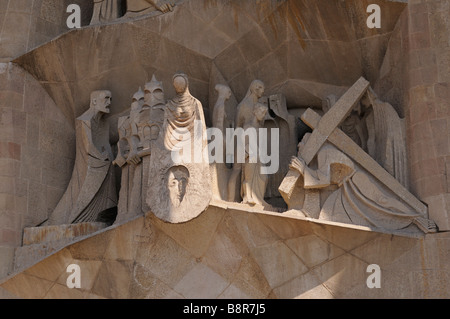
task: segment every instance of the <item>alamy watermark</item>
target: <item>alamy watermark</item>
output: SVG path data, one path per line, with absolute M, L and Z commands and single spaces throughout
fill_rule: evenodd
M 367 267 L 366 272 L 371 273 L 368 277 L 366 281 L 366 283 L 367 287 L 371 289 L 374 288 L 381 288 L 381 269 L 379 265 L 375 264 L 372 264 Z
M 239 164 L 248 163 L 261 163 L 260 173 L 265 175 L 274 174 L 279 170 L 279 144 L 280 134 L 278 128 L 258 128 L 250 127 L 245 129 L 241 128 L 227 128 L 224 133 L 219 129 L 214 127 L 206 129 L 207 137 L 210 142 L 207 145 L 207 150 L 203 145 L 202 140 L 203 125 L 202 121 L 196 120 L 194 123 L 193 137 L 189 130 L 183 128 L 174 130 L 171 134 L 174 139 L 179 141 L 171 151 L 171 157 L 174 163 L 200 163 L 204 162 L 215 163 Z M 269 134 L 270 136 L 270 155 L 269 152 Z
M 67 267 L 66 272 L 70 274 L 66 281 L 66 286 L 70 289 L 72 289 L 77 288 L 77 289 L 81 288 L 81 269 L 79 265 L 75 264 L 71 264 Z

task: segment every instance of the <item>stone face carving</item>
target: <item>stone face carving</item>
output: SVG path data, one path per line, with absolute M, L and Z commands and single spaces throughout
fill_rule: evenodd
M 186 188 L 188 184 L 189 180 L 189 172 L 186 167 L 182 166 L 173 166 L 168 172 L 168 177 L 167 179 L 170 198 L 171 202 L 174 207 L 179 207 L 184 198 L 186 194 Z
M 168 101 L 165 108 L 163 128 L 158 142 L 152 151 L 146 203 L 147 210 L 155 214 L 158 218 L 171 223 L 180 223 L 188 221 L 200 215 L 208 206 L 212 197 L 211 180 L 207 148 L 206 125 L 201 102 L 190 94 L 188 77 L 184 74 L 176 74 L 173 78 L 173 85 L 177 95 Z
M 104 115 L 110 112 L 109 108 L 111 101 L 111 91 L 92 91 L 90 108 L 76 120 L 76 133 L 77 149 L 76 160 L 71 180 L 65 193 L 49 219 L 49 224 L 65 224 L 97 221 L 101 213 L 117 205 L 117 192 L 115 182 L 114 171 L 112 166 L 113 154 L 110 143 L 108 122 L 103 119 Z
M 360 79 L 335 105 L 328 110 L 322 118 L 309 108 L 302 116 L 302 121 L 313 129 L 313 134 L 306 134 L 299 146 L 298 158 L 294 158 L 290 165 L 291 170 L 285 178 L 279 189 L 290 209 L 298 209 L 310 217 L 377 228 L 393 230 L 400 230 L 414 224 L 424 232 L 436 232 L 436 226 L 433 221 L 429 220 L 426 206 L 416 198 L 398 181 L 382 167 L 351 138 L 341 131 L 338 127 L 348 116 L 356 104 L 363 96 L 369 87 L 367 81 Z M 301 200 L 296 199 L 301 196 Z

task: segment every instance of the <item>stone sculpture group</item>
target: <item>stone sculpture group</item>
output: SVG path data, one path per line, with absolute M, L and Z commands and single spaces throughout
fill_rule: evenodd
M 103 115 L 109 113 L 111 91 L 93 91 L 89 109 L 77 119 L 77 157 L 72 179 L 65 194 L 49 219 L 48 224 L 76 223 L 101 220 L 112 208 L 117 207 L 116 224 L 150 213 L 169 223 L 183 223 L 199 216 L 213 202 L 237 202 L 243 207 L 282 214 L 288 211 L 302 218 L 309 218 L 399 232 L 415 226 L 425 233 L 437 231 L 436 226 L 428 217 L 427 207 L 408 191 L 405 143 L 403 124 L 392 105 L 379 101 L 366 79 L 360 78 L 342 97 L 328 96 L 323 100 L 322 116 L 310 108 L 300 118 L 313 132 L 295 137 L 295 121 L 287 110 L 286 100 L 279 94 L 264 97 L 264 83 L 260 80 L 253 80 L 243 100 L 236 106 L 236 119 L 227 116 L 225 105 L 233 93 L 227 84 L 216 84 L 217 98 L 212 115 L 212 124 L 224 134 L 227 128 L 262 129 L 272 125 L 283 131 L 278 150 L 282 155 L 282 165 L 277 173 L 271 175 L 263 174 L 261 168 L 263 164 L 258 156 L 252 158 L 254 152 L 246 135 L 238 136 L 237 147 L 243 146 L 245 160 L 239 163 L 226 152 L 227 164 L 209 162 L 207 127 L 202 103 L 190 93 L 188 75 L 177 72 L 173 77 L 174 98 L 166 99 L 163 84 L 154 77 L 134 94 L 127 114 L 118 118 L 117 128 L 119 135 L 117 154 L 113 154 L 114 146 L 109 143 L 109 129 Z M 277 194 L 286 202 L 284 207 L 276 206 L 269 200 Z M 115 168 L 121 168 L 120 184 L 116 183 Z M 201 151 L 200 161 L 193 159 Z

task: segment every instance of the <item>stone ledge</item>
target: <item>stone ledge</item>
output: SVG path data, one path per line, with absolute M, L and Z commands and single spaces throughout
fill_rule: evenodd
M 227 202 L 215 200 L 211 202 L 211 206 L 213 206 L 228 210 L 234 210 L 242 212 L 256 213 L 280 217 L 306 221 L 312 223 L 333 226 L 349 229 L 360 230 L 369 232 L 373 232 L 383 234 L 389 234 L 403 237 L 416 238 L 422 238 L 426 235 L 422 231 L 418 230 L 416 231 L 412 230 L 408 231 L 404 230 L 394 231 L 385 229 L 377 228 L 372 228 L 364 226 L 354 225 L 343 223 L 331 221 L 317 219 L 308 217 L 305 217 L 301 211 L 294 210 L 290 210 L 282 213 L 269 211 L 252 207 L 254 208 L 249 208 L 249 206 L 244 204 Z
M 58 241 L 62 240 L 71 239 L 93 233 L 108 226 L 103 223 L 79 223 L 81 224 L 61 225 L 50 226 L 40 227 L 30 227 L 24 229 L 23 240 L 23 246 L 41 243 L 45 243 Z

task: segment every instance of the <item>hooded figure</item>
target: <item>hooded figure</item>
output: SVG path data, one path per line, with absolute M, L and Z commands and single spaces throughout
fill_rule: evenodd
M 158 145 L 152 152 L 146 202 L 148 209 L 159 218 L 167 222 L 174 223 L 186 222 L 200 215 L 208 206 L 212 196 L 210 171 L 208 153 L 208 141 L 206 131 L 206 125 L 202 105 L 200 101 L 191 95 L 189 88 L 189 80 L 185 74 L 180 73 L 173 76 L 173 85 L 177 96 L 167 102 L 165 109 L 163 126 Z M 175 172 L 184 172 L 184 178 L 178 193 L 173 185 L 177 179 Z

